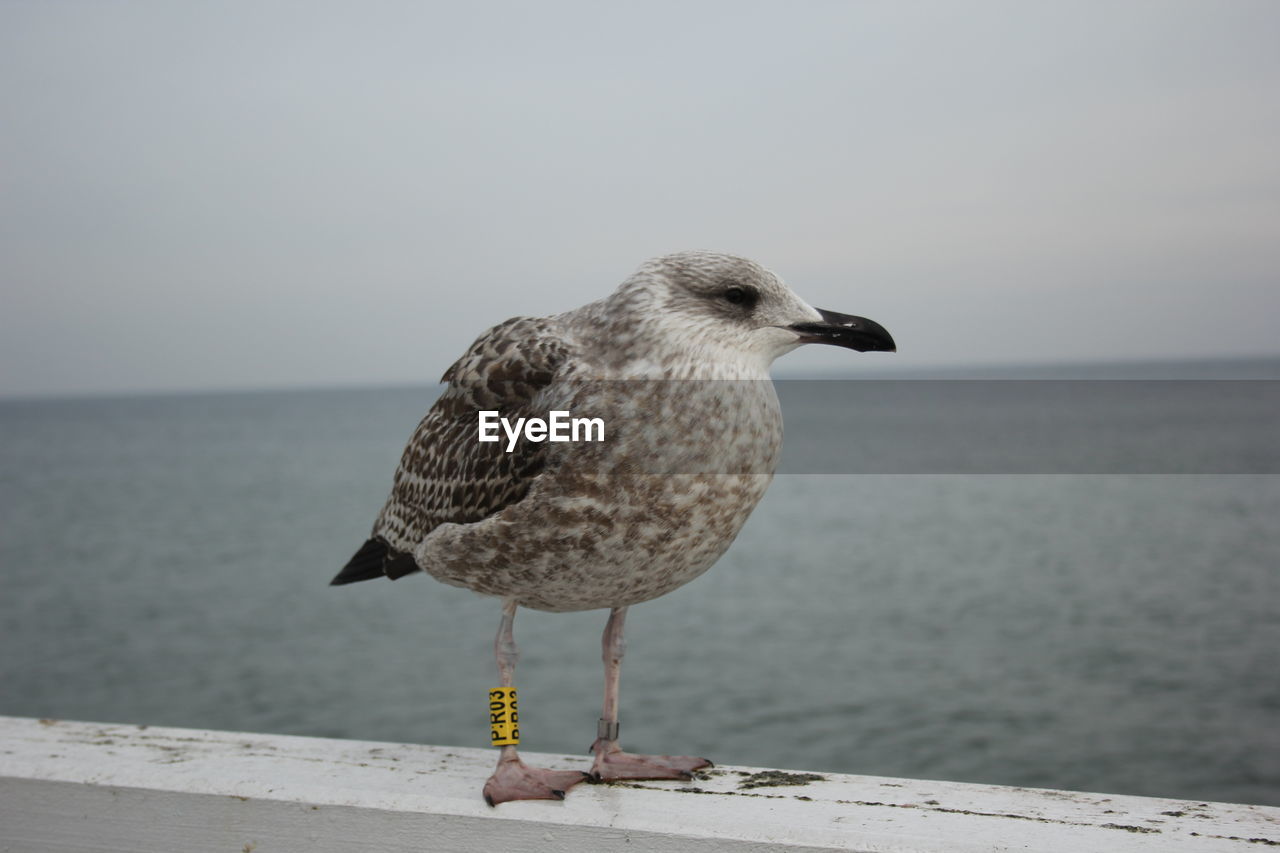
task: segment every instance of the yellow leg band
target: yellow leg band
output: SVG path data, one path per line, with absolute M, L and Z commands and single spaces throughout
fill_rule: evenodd
M 493 688 L 489 692 L 489 718 L 491 726 L 491 746 L 519 745 L 519 720 L 517 704 L 516 688 L 512 687 Z

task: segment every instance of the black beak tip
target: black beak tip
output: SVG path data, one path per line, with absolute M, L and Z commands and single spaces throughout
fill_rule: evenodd
M 873 351 L 897 352 L 896 343 L 890 333 L 880 324 L 867 318 L 818 309 L 822 319 L 818 322 L 793 325 L 791 329 L 799 334 L 801 343 L 823 343 L 841 346 L 863 352 Z

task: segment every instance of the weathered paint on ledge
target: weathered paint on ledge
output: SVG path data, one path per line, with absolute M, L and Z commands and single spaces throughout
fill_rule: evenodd
M 39 853 L 46 851 L 273 851 L 572 850 L 829 850 L 898 853 L 949 851 L 1248 851 L 1280 845 L 1280 809 L 1275 808 L 835 774 L 795 774 L 753 768 L 721 767 L 688 784 L 655 782 L 576 787 L 564 802 L 513 802 L 490 810 L 478 793 L 495 757 L 487 750 L 0 717 L 0 850 Z M 558 768 L 586 768 L 587 757 L 528 754 L 530 761 Z

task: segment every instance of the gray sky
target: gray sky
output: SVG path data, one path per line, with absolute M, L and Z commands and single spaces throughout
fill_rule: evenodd
M 481 330 L 511 315 L 555 313 L 606 294 L 649 255 L 701 247 L 748 255 L 776 271 L 813 304 L 880 320 L 901 344 L 897 357 L 809 347 L 778 364 L 800 369 L 984 364 L 1277 353 L 1280 281 L 1280 3 L 1269 0 L 1054 2 L 499 3 L 0 2 L 0 394 L 255 387 L 432 381 Z

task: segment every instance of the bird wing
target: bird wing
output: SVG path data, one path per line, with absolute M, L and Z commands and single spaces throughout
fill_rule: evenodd
M 400 459 L 390 496 L 374 525 L 371 537 L 331 583 L 336 585 L 383 576 L 394 579 L 419 569 L 411 555 L 418 544 L 441 523 L 475 523 L 521 500 L 546 465 L 546 442 L 521 441 L 508 453 L 505 434 L 496 442 L 479 442 L 477 414 L 482 410 L 496 410 L 514 423 L 515 418 L 546 414 L 532 411 L 535 396 L 554 381 L 574 349 L 550 319 L 521 317 L 506 321 L 482 334 L 462 357 L 443 374 L 448 387 L 419 424 Z

